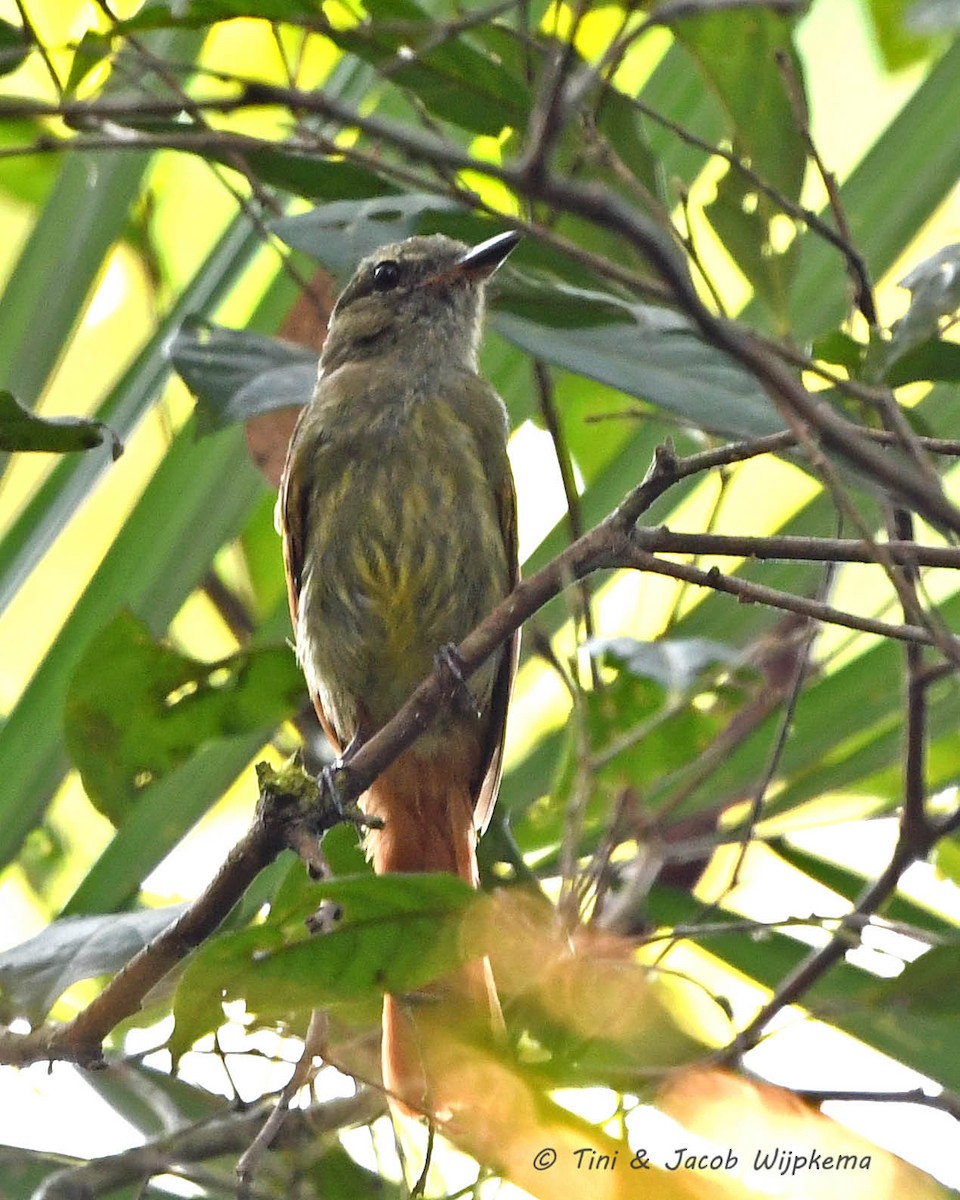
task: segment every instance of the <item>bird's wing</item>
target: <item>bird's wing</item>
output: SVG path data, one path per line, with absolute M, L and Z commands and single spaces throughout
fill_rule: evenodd
M 484 774 L 474 803 L 475 825 L 482 834 L 490 821 L 500 785 L 506 725 L 507 710 L 519 659 L 520 637 L 519 629 L 505 645 L 501 663 L 493 687 L 481 762 Z M 512 474 L 508 464 L 497 495 L 500 524 L 506 550 L 509 573 L 508 581 L 511 591 L 519 580 L 518 542 L 516 494 Z
M 302 486 L 304 472 L 297 469 L 297 457 L 302 445 L 301 428 L 310 408 L 305 408 L 300 415 L 291 438 L 283 471 L 275 511 L 275 524 L 281 536 L 290 615 L 295 639 L 299 628 L 299 603 L 304 561 L 304 550 L 308 535 L 309 489 Z M 318 695 L 312 694 L 311 699 L 321 725 L 336 754 L 342 753 L 342 745 L 324 711 Z

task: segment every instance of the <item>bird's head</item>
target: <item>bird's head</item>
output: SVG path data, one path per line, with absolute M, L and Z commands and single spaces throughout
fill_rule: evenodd
M 322 356 L 323 369 L 328 373 L 347 362 L 398 352 L 422 362 L 438 357 L 449 363 L 475 369 L 486 282 L 514 248 L 522 235 L 509 230 L 472 247 L 443 235 L 419 236 L 385 246 L 363 259 L 336 302 Z

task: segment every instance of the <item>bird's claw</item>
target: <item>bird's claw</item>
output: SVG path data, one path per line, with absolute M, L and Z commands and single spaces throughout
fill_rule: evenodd
M 366 815 L 355 800 L 344 800 L 342 786 L 348 775 L 347 760 L 350 747 L 348 751 L 340 758 L 320 771 L 316 781 L 322 808 L 326 807 L 324 800 L 328 801 L 336 819 L 335 823 L 351 823 L 361 830 L 383 827 L 380 819 Z
M 480 718 L 482 713 L 468 685 L 464 662 L 456 646 L 451 643 L 441 647 L 435 656 L 435 667 L 448 695 L 462 710 Z

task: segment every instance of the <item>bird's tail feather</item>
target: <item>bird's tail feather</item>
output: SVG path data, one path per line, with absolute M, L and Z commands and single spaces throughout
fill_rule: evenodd
M 458 971 L 413 997 L 384 996 L 382 1055 L 383 1083 L 395 1111 L 443 1120 L 470 1104 L 470 1097 L 458 1095 L 457 1079 L 462 1078 L 450 1056 L 459 1056 L 473 1035 L 489 1038 L 490 1030 L 502 1028 L 502 1015 L 490 963 L 485 957 L 467 963 Z M 475 888 L 478 878 L 472 796 L 467 781 L 469 775 L 455 756 L 421 758 L 407 751 L 372 786 L 362 802 L 366 815 L 379 817 L 384 827 L 367 832 L 367 851 L 376 872 L 451 871 Z

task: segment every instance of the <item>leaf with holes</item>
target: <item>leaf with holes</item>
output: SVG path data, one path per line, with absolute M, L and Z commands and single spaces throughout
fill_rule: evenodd
M 204 663 L 182 654 L 169 645 L 154 640 L 147 627 L 128 611 L 123 611 L 91 641 L 72 678 L 65 705 L 66 744 L 92 802 L 116 824 L 147 786 L 184 762 L 206 742 L 262 729 L 265 734 L 295 711 L 303 692 L 303 682 L 293 655 L 286 646 L 244 651 L 218 662 Z

